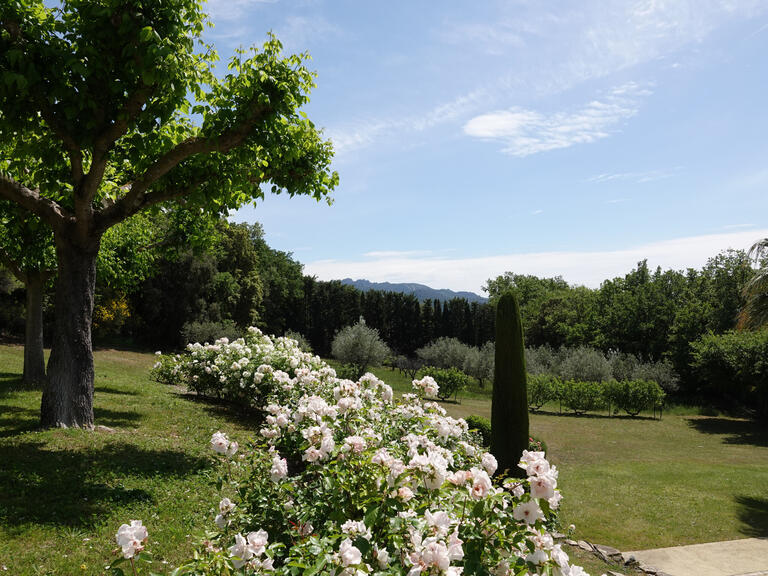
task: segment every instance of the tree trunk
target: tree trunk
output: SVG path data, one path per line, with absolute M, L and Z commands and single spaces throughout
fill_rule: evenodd
M 23 381 L 28 384 L 43 384 L 45 377 L 45 369 L 43 335 L 43 298 L 45 279 L 42 273 L 28 272 L 26 276 L 26 316 Z
M 55 300 L 55 325 L 48 368 L 48 376 L 41 403 L 41 426 L 46 427 L 73 427 L 92 428 L 94 420 L 93 407 L 94 371 L 91 334 L 95 284 L 96 262 L 100 238 L 90 239 L 85 246 L 75 243 L 68 237 L 56 234 L 58 273 Z

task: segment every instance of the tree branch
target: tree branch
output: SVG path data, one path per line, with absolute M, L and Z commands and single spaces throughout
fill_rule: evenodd
M 26 285 L 27 281 L 27 275 L 22 271 L 20 266 L 8 255 L 6 251 L 0 248 L 0 263 L 9 270 L 17 279 L 19 281 Z
M 83 162 L 82 151 L 74 139 L 67 133 L 56 119 L 54 114 L 43 98 L 35 98 L 40 110 L 42 118 L 60 139 L 69 158 L 70 162 L 72 183 L 76 190 L 80 185 L 83 177 Z
M 7 199 L 36 214 L 56 230 L 60 229 L 66 222 L 74 220 L 72 215 L 55 201 L 40 195 L 39 190 L 28 188 L 7 175 L 0 174 L 0 197 Z
M 132 182 L 129 192 L 114 203 L 99 211 L 96 218 L 98 229 L 104 230 L 147 207 L 177 197 L 184 196 L 199 186 L 202 182 L 197 182 L 183 190 L 170 192 L 166 191 L 147 192 L 151 186 L 183 161 L 195 155 L 215 152 L 226 153 L 243 143 L 256 123 L 270 112 L 269 108 L 257 106 L 249 117 L 240 125 L 218 136 L 189 138 L 162 155 L 152 164 L 145 171 L 139 178 Z

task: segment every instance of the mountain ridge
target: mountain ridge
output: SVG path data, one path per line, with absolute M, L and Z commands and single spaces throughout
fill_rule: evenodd
M 354 280 L 350 278 L 346 278 L 340 281 L 345 285 L 350 285 L 361 291 L 365 291 L 374 290 L 388 292 L 395 292 L 407 294 L 413 294 L 420 302 L 428 299 L 446 301 L 455 298 L 463 298 L 470 302 L 486 303 L 488 299 L 473 292 L 461 291 L 455 291 L 448 289 L 437 289 L 418 283 L 405 283 L 373 282 L 363 279 Z

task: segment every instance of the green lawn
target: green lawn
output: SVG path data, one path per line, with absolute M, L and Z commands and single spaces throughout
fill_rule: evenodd
M 96 352 L 96 381 L 95 410 L 96 422 L 115 431 L 52 430 L 36 431 L 41 392 L 22 388 L 19 380 L 22 364 L 22 348 L 0 346 L 0 574 L 27 575 L 56 575 L 104 574 L 103 568 L 114 559 L 114 534 L 121 523 L 140 518 L 149 528 L 151 549 L 157 561 L 166 561 L 170 566 L 188 556 L 192 547 L 191 538 L 212 522 L 217 490 L 209 483 L 215 464 L 208 447 L 211 433 L 226 429 L 232 438 L 243 441 L 250 436 L 248 420 L 224 407 L 192 401 L 172 389 L 149 381 L 148 371 L 154 361 L 153 355 L 109 350 Z
M 556 406 L 551 406 L 552 413 L 531 414 L 531 432 L 547 442 L 550 459 L 561 471 L 559 484 L 563 491 L 562 519 L 565 527 L 572 523 L 577 526 L 576 537 L 626 550 L 632 550 L 751 537 L 768 537 L 768 430 L 749 421 L 721 416 L 699 416 L 695 410 L 683 409 L 665 412 L 661 421 L 648 418 L 608 418 L 603 415 L 572 416 L 556 414 Z M 473 413 L 490 418 L 490 396 L 475 394 L 444 406 L 451 415 L 465 417 Z M 373 371 L 397 390 L 404 390 L 411 383 L 395 371 L 381 367 Z
M 173 565 L 190 552 L 192 539 L 210 524 L 218 495 L 208 481 L 215 475 L 215 464 L 207 445 L 212 432 L 221 429 L 243 443 L 257 426 L 253 420 L 225 406 L 196 401 L 171 388 L 151 382 L 147 373 L 155 358 L 151 354 L 106 350 L 96 352 L 96 420 L 115 431 L 36 430 L 41 393 L 20 386 L 22 351 L 20 347 L 0 346 L 0 574 L 27 575 L 101 574 L 114 557 L 114 534 L 120 523 L 141 518 L 150 530 L 150 547 L 157 560 Z M 663 420 L 561 416 L 549 414 L 532 414 L 532 432 L 548 441 L 551 458 L 561 470 L 564 525 L 577 524 L 576 537 L 626 550 L 752 536 L 768 536 L 768 433 L 746 421 L 722 417 L 704 417 L 683 411 L 664 415 Z M 490 414 L 489 394 L 478 391 L 458 404 L 444 403 L 453 415 Z M 384 368 L 374 371 L 401 392 L 410 388 L 410 380 Z M 606 568 L 590 564 L 592 573 L 600 574 Z

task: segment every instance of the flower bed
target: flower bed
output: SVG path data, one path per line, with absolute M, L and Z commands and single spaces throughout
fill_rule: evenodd
M 569 564 L 567 555 L 548 533 L 560 501 L 556 468 L 548 463 L 543 452 L 524 452 L 521 464 L 527 479 L 496 475 L 496 459 L 481 447 L 463 419 L 451 419 L 438 404 L 424 399 L 438 391 L 431 377 L 414 381 L 414 392 L 395 402 L 392 389 L 369 373 L 356 382 L 337 379 L 335 372 L 318 358 L 300 351 L 294 340 L 271 338 L 252 328 L 245 339 L 229 342 L 223 339 L 211 345 L 190 344 L 186 355 L 160 359 L 155 374 L 162 381 L 182 383 L 195 390 L 217 395 L 263 410 L 264 421 L 257 438 L 245 449 L 232 444 L 223 432 L 214 435 L 210 446 L 228 462 L 220 484 L 223 498 L 211 523 L 211 532 L 194 559 L 177 570 L 176 574 L 333 574 L 337 576 L 447 574 L 547 574 L 577 576 L 585 572 Z

